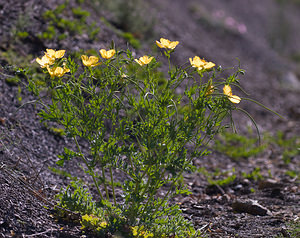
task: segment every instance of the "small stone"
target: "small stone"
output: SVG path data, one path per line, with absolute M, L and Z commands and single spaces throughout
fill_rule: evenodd
M 287 72 L 281 77 L 282 86 L 285 88 L 296 91 L 300 90 L 300 83 L 299 79 L 295 73 L 291 71 Z
M 259 182 L 258 189 L 262 190 L 265 189 L 278 189 L 282 188 L 282 184 L 278 183 L 276 180 L 272 179 L 265 179 L 267 180 L 263 180 Z
M 238 200 L 232 203 L 232 207 L 235 212 L 252 214 L 253 215 L 258 215 L 263 216 L 271 214 L 271 212 L 266 208 L 260 205 L 257 201 L 248 199 L 250 200 L 243 200 L 245 201 L 239 200 Z

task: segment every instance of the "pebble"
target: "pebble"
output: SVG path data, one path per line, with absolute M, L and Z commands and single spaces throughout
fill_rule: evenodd
M 260 190 L 267 189 L 276 189 L 274 188 L 278 189 L 282 188 L 283 185 L 276 181 L 277 180 L 271 179 L 268 179 L 260 181 L 258 187 Z
M 270 215 L 271 213 L 268 209 L 259 204 L 258 203 L 256 200 L 252 200 L 251 199 L 247 200 L 238 200 L 232 203 L 232 207 L 235 212 L 252 214 L 253 215 L 259 215 L 261 216 Z

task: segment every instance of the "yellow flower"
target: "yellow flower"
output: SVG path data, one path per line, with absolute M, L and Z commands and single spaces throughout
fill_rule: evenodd
M 140 57 L 138 61 L 138 59 L 135 59 L 136 62 L 142 66 L 148 64 L 152 61 L 153 57 L 150 57 L 145 55 L 145 56 Z
M 232 95 L 232 90 L 230 86 L 229 85 L 225 85 L 223 88 L 223 93 L 228 96 L 228 98 L 231 102 L 236 104 L 240 103 L 241 99 L 241 98 L 235 95 Z
M 50 65 L 53 65 L 56 59 L 62 58 L 64 56 L 65 52 L 65 50 L 60 50 L 56 51 L 52 49 L 46 49 L 46 51 L 44 55 L 41 59 L 39 58 L 36 59 L 36 62 L 40 64 L 41 68 L 44 68 Z
M 213 68 L 215 65 L 214 63 L 205 61 L 206 60 L 199 58 L 201 57 L 196 56 L 192 59 L 193 58 L 189 58 L 190 64 L 191 64 L 193 68 L 194 67 L 198 68 L 198 70 L 209 69 Z
M 205 69 L 210 69 L 214 67 L 216 65 L 212 62 L 206 62 L 206 64 L 204 66 Z
M 144 229 L 144 226 L 141 226 L 140 228 L 137 226 L 133 226 L 135 227 L 130 227 L 132 231 L 132 235 L 135 237 L 147 238 L 155 236 L 153 235 L 154 234 L 148 231 L 146 231 L 142 230 Z M 140 230 L 139 234 L 138 235 L 138 230 Z
M 177 41 L 171 41 L 167 39 L 161 38 L 160 37 L 160 41 L 156 41 L 157 46 L 161 48 L 162 48 L 173 49 L 171 50 L 175 49 L 175 47 L 180 43 Z
M 108 59 L 112 58 L 115 54 L 116 51 L 113 49 L 107 51 L 104 49 L 102 49 L 99 51 L 102 57 L 103 58 Z
M 215 86 L 211 85 L 207 88 L 207 90 L 205 94 L 205 96 L 208 96 L 214 92 L 214 87 Z
M 95 56 L 91 56 L 89 57 L 85 55 L 82 55 L 81 58 L 84 66 L 90 67 L 94 67 L 100 64 L 99 62 L 98 64 L 99 58 Z
M 65 50 L 60 50 L 56 51 L 52 49 L 46 49 L 46 53 L 49 57 L 53 58 L 58 59 L 63 57 L 65 53 Z
M 55 58 L 52 58 L 45 54 L 41 59 L 39 58 L 36 59 L 36 61 L 39 65 L 40 63 L 41 68 L 44 68 L 50 65 L 54 64 L 55 60 Z
M 103 228 L 104 228 L 108 225 L 107 222 L 103 221 L 98 225 Z
M 52 78 L 56 76 L 57 77 L 61 77 L 66 73 L 70 71 L 70 70 L 64 67 L 65 68 L 59 67 L 55 67 L 51 68 L 48 66 L 47 65 L 47 69 L 49 73 Z

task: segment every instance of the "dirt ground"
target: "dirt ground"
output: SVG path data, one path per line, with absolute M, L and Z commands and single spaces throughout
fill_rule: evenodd
M 40 108 L 30 104 L 20 107 L 21 104 L 35 99 L 23 86 L 19 87 L 7 83 L 6 78 L 15 76 L 14 66 L 18 66 L 19 62 L 18 58 L 29 56 L 28 65 L 34 64 L 35 57 L 40 56 L 45 47 L 70 50 L 107 48 L 113 39 L 117 47 L 127 47 L 126 40 L 120 36 L 116 30 L 101 20 L 102 16 L 114 23 L 114 17 L 107 11 L 97 11 L 91 1 L 85 1 L 83 8 L 92 14 L 87 18 L 88 25 L 95 21 L 100 30 L 95 40 L 91 40 L 86 34 L 69 36 L 63 41 L 40 40 L 37 35 L 48 27 L 41 14 L 65 1 L 15 0 L 0 1 L 0 153 L 0 237 L 94 237 L 82 232 L 79 224 L 55 220 L 52 208 L 55 201 L 53 195 L 68 183 L 68 179 L 52 172 L 47 168 L 56 166 L 57 157 L 66 145 L 72 147 L 72 141 L 68 139 L 54 134 L 43 125 L 36 114 Z M 283 119 L 256 105 L 242 101 L 240 107 L 248 111 L 255 119 L 261 132 L 275 133 L 280 130 L 286 138 L 300 135 L 300 40 L 300 1 L 283 1 L 267 0 L 262 1 L 248 0 L 197 0 L 151 0 L 144 3 L 151 15 L 151 38 L 164 38 L 181 41 L 174 54 L 173 63 L 182 64 L 190 57 L 197 55 L 224 67 L 237 66 L 239 60 L 246 73 L 241 81 L 242 85 L 253 98 L 281 114 Z M 299 203 L 300 199 L 299 179 L 288 176 L 286 172 L 291 170 L 299 172 L 300 160 L 299 152 L 287 165 L 282 159 L 282 151 L 275 146 L 271 146 L 258 156 L 235 160 L 215 150 L 207 157 L 196 160 L 195 164 L 213 174 L 217 167 L 221 171 L 249 172 L 259 167 L 264 179 L 255 181 L 239 176 L 227 186 L 211 186 L 202 172 L 184 174 L 184 178 L 192 193 L 188 196 L 175 198 L 173 202 L 180 203 L 185 216 L 208 237 L 274 237 L 278 236 L 291 237 L 287 227 L 289 221 L 299 221 L 300 211 Z M 251 123 L 249 119 L 237 113 L 233 116 L 239 129 L 242 133 Z M 21 40 L 16 38 L 15 29 L 25 28 L 29 35 Z M 67 169 L 75 175 L 81 172 L 75 162 L 70 162 Z M 142 55 L 149 52 L 149 44 L 145 43 L 141 48 L 135 51 L 136 55 Z M 17 57 L 10 57 L 11 63 L 6 57 L 14 51 Z M 147 42 L 147 36 L 136 35 L 143 41 Z M 69 1 L 74 8 L 78 5 L 78 1 Z M 250 200 L 255 201 L 258 205 L 246 203 Z

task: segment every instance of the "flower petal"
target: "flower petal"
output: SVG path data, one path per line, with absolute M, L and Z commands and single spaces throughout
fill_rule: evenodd
M 55 52 L 55 58 L 58 58 L 56 59 L 61 58 L 64 56 L 65 52 L 65 50 L 59 50 Z
M 205 69 L 210 69 L 214 67 L 216 65 L 212 62 L 207 62 L 204 66 Z
M 232 96 L 232 90 L 230 86 L 229 85 L 225 85 L 223 88 L 223 93 L 228 96 Z
M 141 60 L 136 59 L 134 60 L 141 66 L 145 65 L 140 61 Z
M 235 95 L 232 95 L 228 97 L 231 102 L 236 104 L 240 103 L 241 99 L 239 96 Z

